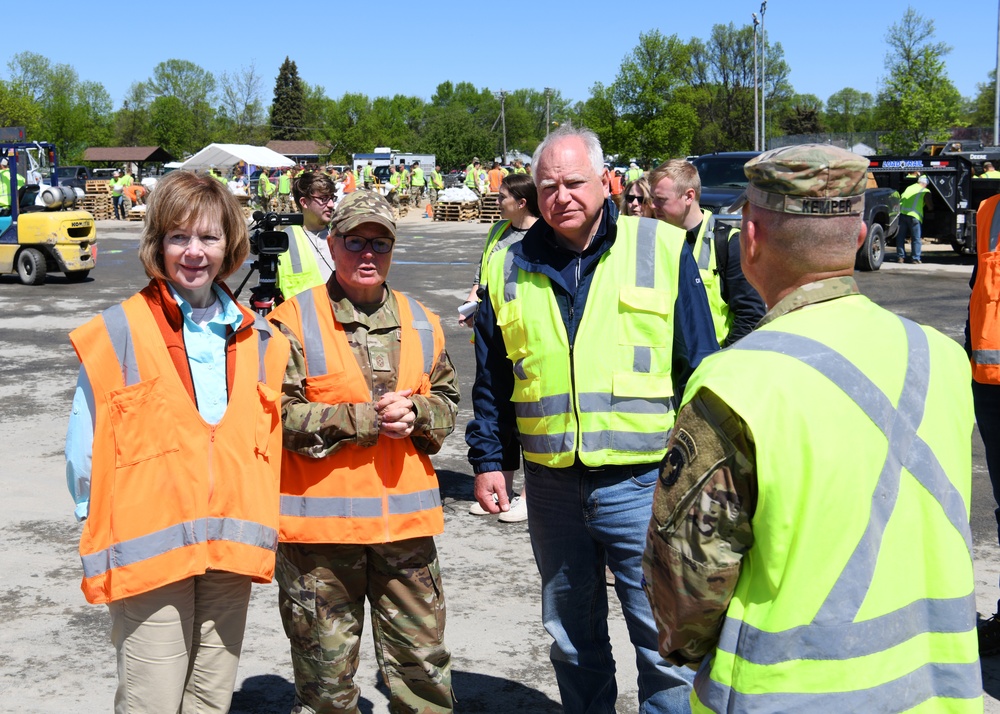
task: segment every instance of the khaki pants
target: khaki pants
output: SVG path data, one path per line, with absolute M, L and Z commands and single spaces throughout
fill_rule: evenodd
M 114 702 L 114 714 L 172 713 L 188 714 L 213 712 L 224 713 L 229 710 L 241 652 L 251 587 L 251 577 L 231 573 L 214 571 L 109 604 L 112 621 L 112 641 L 116 649 L 119 679 Z

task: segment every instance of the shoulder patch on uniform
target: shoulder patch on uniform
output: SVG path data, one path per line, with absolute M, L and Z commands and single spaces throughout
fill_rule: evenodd
M 659 479 L 664 486 L 673 486 L 678 480 L 685 463 L 684 450 L 676 445 L 667 452 L 661 464 L 661 467 Z
M 675 447 L 682 447 L 684 451 L 684 459 L 686 463 L 692 463 L 697 457 L 698 453 L 696 443 L 691 434 L 682 428 L 679 429 L 675 428 L 673 435 L 675 442 Z

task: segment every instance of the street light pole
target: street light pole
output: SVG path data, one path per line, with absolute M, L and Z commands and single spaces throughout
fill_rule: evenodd
M 758 92 L 758 76 L 757 53 L 758 40 L 757 35 L 757 30 L 759 23 L 756 13 L 752 13 L 753 23 L 753 43 L 754 65 L 754 151 L 760 151 L 759 132 L 759 115 Z
M 766 128 L 766 56 L 766 34 L 764 20 L 767 4 L 767 0 L 763 0 L 760 10 L 761 16 L 761 134 L 762 146 L 765 151 L 767 147 Z
M 1000 145 L 1000 2 L 998 2 L 998 37 L 997 64 L 995 84 L 995 107 L 993 138 L 993 145 L 996 146 Z

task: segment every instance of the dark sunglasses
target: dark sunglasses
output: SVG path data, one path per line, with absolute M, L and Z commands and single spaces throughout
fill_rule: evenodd
M 361 253 L 370 243 L 373 252 L 380 254 L 388 254 L 393 248 L 395 239 L 382 237 L 376 238 L 368 238 L 357 236 L 346 235 L 341 237 L 343 237 L 345 248 L 350 252 Z
M 626 195 L 625 198 L 626 203 L 630 203 L 634 201 L 637 201 L 641 203 L 644 201 L 644 197 L 639 195 Z

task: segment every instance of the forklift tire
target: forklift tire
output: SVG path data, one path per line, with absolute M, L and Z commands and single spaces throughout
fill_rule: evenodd
M 40 285 L 45 283 L 46 277 L 46 260 L 43 254 L 34 249 L 26 248 L 19 253 L 16 262 L 18 276 L 23 284 L 28 285 Z
M 64 274 L 68 283 L 80 283 L 86 280 L 90 272 L 89 268 L 84 270 L 66 271 Z
M 885 247 L 884 229 L 880 224 L 874 223 L 870 226 L 864 242 L 858 252 L 856 259 L 856 268 L 862 271 L 878 271 L 884 259 Z

